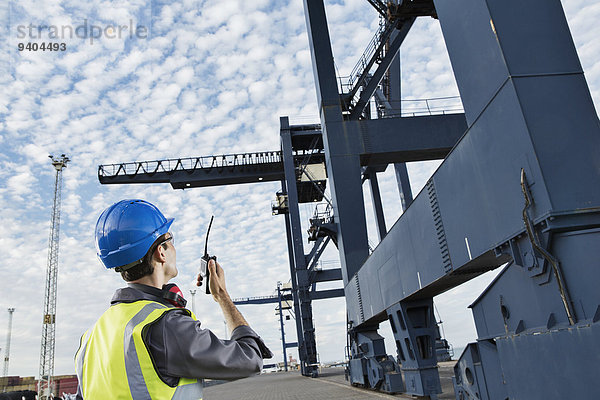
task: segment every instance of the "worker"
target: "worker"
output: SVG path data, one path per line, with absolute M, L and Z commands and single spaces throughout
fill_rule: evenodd
M 237 379 L 261 372 L 263 358 L 271 358 L 272 354 L 234 305 L 227 291 L 222 267 L 212 259 L 208 265 L 210 276 L 209 284 L 212 298 L 219 304 L 230 332 L 231 340 L 223 340 L 207 329 L 203 329 L 193 313 L 186 308 L 182 293 L 176 285 L 167 283 L 177 275 L 175 241 L 173 234 L 169 230 L 174 218 L 167 219 L 152 203 L 139 199 L 119 201 L 103 211 L 97 222 L 95 234 L 98 256 L 106 268 L 118 271 L 128 286 L 117 290 L 108 309 L 82 337 L 76 357 L 77 374 L 79 381 L 77 399 L 201 399 L 202 395 L 202 378 L 223 379 Z M 200 286 L 203 278 L 199 275 L 195 284 Z

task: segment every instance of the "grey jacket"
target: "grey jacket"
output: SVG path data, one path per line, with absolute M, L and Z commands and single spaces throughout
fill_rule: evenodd
M 201 322 L 193 320 L 183 309 L 168 312 L 150 327 L 144 340 L 148 347 L 159 375 L 164 382 L 172 386 L 176 385 L 180 377 L 221 379 L 225 380 L 243 378 L 261 371 L 263 358 L 270 358 L 272 354 L 258 335 L 248 326 L 239 326 L 232 333 L 230 340 L 222 340 L 209 330 L 201 328 Z M 143 300 L 155 301 L 171 307 L 170 303 L 162 297 L 164 291 L 150 286 L 129 283 L 127 287 L 116 290 L 110 304 Z

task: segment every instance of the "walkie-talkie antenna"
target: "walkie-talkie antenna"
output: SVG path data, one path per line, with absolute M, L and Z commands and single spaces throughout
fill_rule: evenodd
M 205 240 L 205 250 L 204 255 L 207 256 L 208 256 L 207 248 L 209 235 L 213 220 L 214 216 L 214 214 L 211 218 L 207 232 Z

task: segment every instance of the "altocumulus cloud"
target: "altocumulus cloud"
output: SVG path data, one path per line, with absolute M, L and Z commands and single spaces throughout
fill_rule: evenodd
M 0 133 L 0 221 L 5 228 L 0 243 L 7 250 L 2 266 L 0 311 L 15 306 L 10 375 L 37 375 L 38 369 L 45 268 L 54 175 L 46 155 L 66 153 L 74 160 L 64 172 L 57 320 L 56 374 L 74 373 L 73 358 L 80 335 L 106 308 L 113 291 L 123 283 L 115 272 L 104 270 L 95 257 L 93 230 L 99 211 L 121 198 L 141 197 L 157 204 L 168 215 L 176 218 L 173 230 L 177 239 L 179 275 L 177 281 L 187 295 L 196 272 L 206 226 L 211 215 L 216 215 L 210 248 L 223 262 L 231 295 L 238 297 L 272 294 L 277 281 L 288 281 L 289 271 L 283 218 L 270 216 L 270 203 L 279 185 L 271 183 L 175 191 L 167 185 L 101 186 L 97 180 L 97 165 L 105 163 L 279 149 L 279 116 L 287 115 L 300 122 L 317 121 L 316 100 L 301 1 L 217 2 L 186 0 L 177 3 L 137 1 L 107 3 L 99 0 L 51 2 L 36 0 L 11 1 L 0 3 L 0 11 L 7 40 L 0 41 L 0 50 L 9 57 L 0 61 Z M 403 45 L 404 96 L 411 99 L 458 95 L 437 21 L 424 19 L 418 21 Z M 377 14 L 366 1 L 327 2 L 336 65 L 340 75 L 348 75 L 377 27 Z M 563 0 L 564 5 L 595 102 L 600 101 L 600 45 L 597 40 L 600 6 L 592 0 Z M 342 299 L 315 302 L 314 311 L 319 354 L 323 361 L 343 358 L 345 313 Z M 466 306 L 485 285 L 485 279 L 437 300 L 440 313 L 446 322 L 446 335 L 457 347 L 476 337 Z M 243 313 L 281 359 L 278 322 L 271 306 L 245 307 Z M 77 27 L 87 20 L 88 37 L 49 38 L 50 28 L 41 29 L 42 37 L 17 38 L 19 26 L 39 26 Z M 222 319 L 212 300 L 198 292 L 195 306 L 204 324 L 223 335 Z M 389 226 L 400 215 L 393 175 L 389 170 L 380 177 Z M 414 193 L 418 192 L 438 163 L 409 164 Z M 39 44 L 49 41 L 65 42 L 66 51 L 17 51 L 17 43 L 26 39 Z M 117 24 L 148 27 L 147 37 L 125 36 L 110 39 Z M 0 336 L 4 338 L 7 312 L 0 312 Z M 371 218 L 368 235 L 374 246 L 378 240 Z M 89 37 L 91 24 L 105 30 L 97 37 Z M 288 340 L 295 340 L 295 326 L 286 324 Z M 336 253 L 330 250 L 323 259 L 336 261 Z M 305 222 L 313 209 L 302 207 Z

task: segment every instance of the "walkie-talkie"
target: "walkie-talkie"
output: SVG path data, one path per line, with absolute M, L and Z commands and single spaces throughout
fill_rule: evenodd
M 211 216 L 211 218 L 207 232 L 205 242 L 205 247 L 204 254 L 201 258 L 200 273 L 203 278 L 205 282 L 206 288 L 206 294 L 210 294 L 210 285 L 209 287 L 210 272 L 208 268 L 208 264 L 211 259 L 215 261 L 217 260 L 216 256 L 209 256 L 207 249 L 209 235 L 213 220 L 214 216 Z

